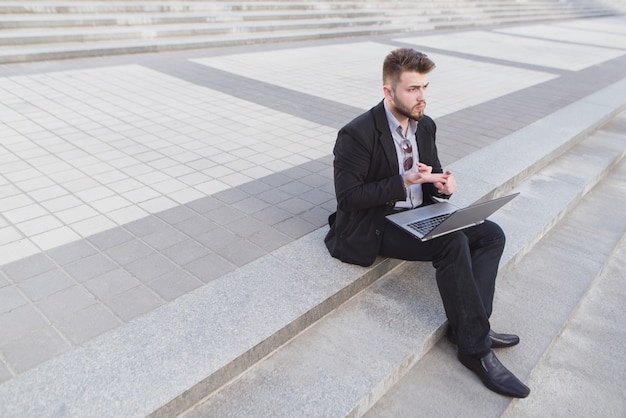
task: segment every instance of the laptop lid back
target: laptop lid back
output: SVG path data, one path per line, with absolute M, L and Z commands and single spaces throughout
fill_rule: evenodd
M 455 211 L 440 224 L 422 238 L 422 240 L 428 240 L 452 232 L 482 223 L 488 217 L 514 198 L 519 195 L 519 192 L 488 201 L 472 205 Z

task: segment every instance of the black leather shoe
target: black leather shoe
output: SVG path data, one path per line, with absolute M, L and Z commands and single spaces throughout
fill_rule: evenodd
M 479 377 L 486 387 L 495 392 L 503 395 L 518 398 L 524 398 L 529 395 L 530 389 L 525 385 L 505 367 L 503 366 L 491 350 L 487 355 L 479 359 L 459 354 L 458 355 L 459 361 L 466 367 L 472 371 Z
M 492 348 L 504 348 L 511 347 L 516 345 L 521 341 L 517 335 L 509 334 L 504 334 L 496 333 L 490 330 L 489 333 L 489 337 L 491 340 Z
M 496 333 L 490 330 L 489 333 L 489 337 L 491 341 L 491 348 L 497 349 L 500 348 L 506 348 L 511 347 L 516 345 L 521 341 L 517 335 L 509 334 L 504 334 Z M 452 343 L 456 345 L 456 339 L 450 328 L 448 326 L 446 334 L 447 339 Z

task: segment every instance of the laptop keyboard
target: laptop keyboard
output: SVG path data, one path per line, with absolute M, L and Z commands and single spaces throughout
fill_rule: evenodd
M 411 223 L 407 225 L 420 233 L 425 235 L 446 219 L 450 214 L 445 214 L 426 219 Z

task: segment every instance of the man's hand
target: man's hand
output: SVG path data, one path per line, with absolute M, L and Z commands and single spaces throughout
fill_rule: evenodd
M 417 163 L 418 172 L 421 173 L 426 174 L 430 174 L 432 171 L 432 167 L 420 162 Z
M 403 178 L 405 187 L 408 187 L 413 184 L 433 183 L 440 194 L 452 195 L 456 191 L 457 187 L 456 181 L 451 171 L 447 171 L 444 173 L 432 173 L 432 167 L 419 162 L 416 165 L 418 169 L 418 172 L 410 172 L 405 174 Z
M 445 181 L 438 182 L 440 181 L 434 181 L 433 183 L 436 188 L 440 194 L 444 194 L 449 195 L 453 194 L 456 191 L 457 187 L 456 181 L 451 171 L 447 171 L 443 174 Z
M 432 174 L 432 167 L 422 163 L 418 162 L 416 165 L 418 169 L 418 172 L 410 172 L 405 174 L 403 178 L 405 187 L 408 187 L 413 184 L 433 183 L 437 183 L 444 184 L 448 181 L 445 174 L 438 173 Z

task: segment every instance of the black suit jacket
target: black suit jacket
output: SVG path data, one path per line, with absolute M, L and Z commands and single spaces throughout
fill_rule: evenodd
M 334 177 L 337 202 L 337 211 L 329 217 L 330 229 L 325 238 L 325 243 L 332 256 L 349 263 L 368 266 L 374 262 L 379 251 L 386 215 L 392 212 L 397 201 L 406 199 L 406 193 L 399 170 L 397 155 L 382 100 L 378 105 L 353 120 L 339 131 L 334 150 Z M 416 137 L 420 161 L 433 167 L 433 172 L 438 173 L 442 171 L 435 144 L 436 126 L 431 118 L 426 116 L 419 122 Z M 446 198 L 450 196 L 439 194 L 433 184 L 423 184 L 424 204 L 433 203 L 433 196 Z

